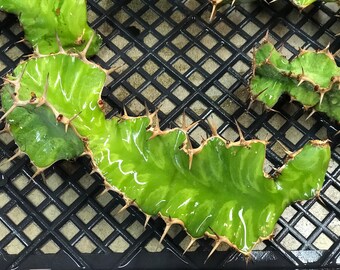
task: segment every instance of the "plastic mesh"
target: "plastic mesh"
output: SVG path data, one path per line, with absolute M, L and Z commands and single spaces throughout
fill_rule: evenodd
M 172 1 L 168 0 L 152 1 L 143 0 L 121 1 L 104 0 L 100 1 L 88 1 L 89 23 L 103 36 L 104 44 L 93 60 L 105 67 L 115 66 L 119 67 L 108 80 L 103 96 L 107 104 L 108 117 L 121 112 L 124 105 L 131 116 L 145 113 L 145 105 L 152 110 L 158 107 L 162 129 L 181 125 L 183 112 L 190 121 L 212 119 L 217 126 L 219 134 L 231 141 L 239 139 L 234 120 L 239 123 L 246 138 L 269 139 L 265 170 L 269 173 L 282 164 L 285 156 L 279 141 L 292 151 L 301 147 L 310 139 L 329 139 L 333 140 L 332 159 L 320 198 L 292 205 L 283 214 L 276 226 L 274 240 L 258 244 L 248 268 L 271 268 L 274 262 L 276 267 L 339 267 L 340 263 L 340 164 L 339 136 L 334 136 L 339 127 L 320 114 L 315 114 L 306 121 L 307 114 L 298 103 L 289 103 L 287 97 L 282 97 L 274 109 L 281 113 L 263 111 L 261 103 L 256 103 L 248 110 L 249 103 L 247 86 L 251 73 L 252 50 L 268 33 L 271 41 L 289 57 L 296 55 L 299 47 L 319 49 L 329 45 L 339 64 L 340 43 L 335 34 L 340 33 L 339 7 L 334 4 L 322 5 L 318 3 L 300 12 L 285 0 L 269 5 L 263 2 L 239 6 L 224 6 L 219 10 L 215 19 L 209 23 L 211 7 L 205 0 Z M 180 268 L 243 268 L 246 263 L 244 257 L 226 246 L 221 246 L 218 251 L 204 264 L 206 258 L 212 247 L 212 240 L 201 239 L 183 256 L 183 251 L 189 243 L 189 236 L 178 226 L 173 226 L 162 244 L 157 243 L 164 229 L 164 222 L 159 218 L 152 219 L 144 230 L 144 215 L 134 208 L 118 212 L 125 202 L 115 193 L 101 194 L 102 188 L 100 176 L 90 174 L 87 158 L 81 158 L 74 162 L 59 162 L 45 172 L 45 178 L 34 181 L 30 178 L 34 173 L 27 156 L 21 156 L 8 163 L 4 162 L 14 154 L 16 146 L 12 138 L 3 132 L 0 137 L 1 176 L 0 181 L 0 269 L 15 268 L 34 268 L 70 269 L 81 268 L 112 269 L 117 267 L 136 268 Z M 0 77 L 4 75 L 18 64 L 22 56 L 31 53 L 31 49 L 21 41 L 24 35 L 14 16 L 0 13 Z M 199 142 L 210 133 L 207 121 L 202 121 L 190 134 L 194 141 Z

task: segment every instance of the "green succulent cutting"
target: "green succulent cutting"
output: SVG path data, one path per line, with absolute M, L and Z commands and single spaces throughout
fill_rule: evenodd
M 330 118 L 340 123 L 340 68 L 337 66 L 333 56 L 327 49 L 316 52 L 312 51 L 301 50 L 300 54 L 290 62 L 276 50 L 273 44 L 266 41 L 256 50 L 254 55 L 253 70 L 253 76 L 250 82 L 250 90 L 253 98 L 262 102 L 269 108 L 273 107 L 277 102 L 281 95 L 285 93 L 289 94 L 292 100 L 298 101 L 307 109 L 312 108 L 312 114 L 316 111 L 325 113 Z
M 167 130 L 160 130 L 156 113 L 140 117 L 131 117 L 126 114 L 107 120 L 102 112 L 103 102 L 100 97 L 108 71 L 86 60 L 84 51 L 80 57 L 61 52 L 50 56 L 39 55 L 20 64 L 8 78 L 1 95 L 6 112 L 4 116 L 18 145 L 38 168 L 37 174 L 58 160 L 74 158 L 80 155 L 87 155 L 91 158 L 93 170 L 103 177 L 106 188 L 121 193 L 126 201 L 126 206 L 135 205 L 145 213 L 147 219 L 153 215 L 159 215 L 167 222 L 163 238 L 172 224 L 181 224 L 192 238 L 189 247 L 197 239 L 206 236 L 215 239 L 215 245 L 211 253 L 223 242 L 227 243 L 243 254 L 249 255 L 257 242 L 271 238 L 276 222 L 286 207 L 297 200 L 306 200 L 317 195 L 322 186 L 330 157 L 330 148 L 325 141 L 311 141 L 295 153 L 289 153 L 289 161 L 278 170 L 277 176 L 272 177 L 263 172 L 265 156 L 266 142 L 258 140 L 245 140 L 242 135 L 239 142 L 227 142 L 213 130 L 213 136 L 207 139 L 197 148 L 192 148 L 187 132 L 193 125 Z
M 54 53 L 59 51 L 60 45 L 66 50 L 71 50 L 80 51 L 84 49 L 86 44 L 88 44 L 91 37 L 93 36 L 90 47 L 87 51 L 87 55 L 90 56 L 97 53 L 101 44 L 101 37 L 94 34 L 94 30 L 89 27 L 87 23 L 86 0 L 0 0 L 0 10 L 16 14 L 25 31 L 25 39 L 31 43 L 40 53 L 45 54 Z M 56 36 L 59 38 L 59 45 Z
M 260 0 L 208 0 L 211 2 L 212 6 L 212 10 L 210 18 L 210 20 L 214 19 L 214 18 L 219 7 L 225 4 L 231 4 L 229 5 L 240 4 L 244 4 L 258 1 Z M 318 1 L 319 0 L 290 0 L 291 3 L 300 10 L 302 10 L 309 6 Z M 340 6 L 340 0 L 326 0 L 322 2 L 331 3 L 331 2 L 339 4 Z M 270 4 L 275 2 L 278 0 L 263 0 L 266 2 Z

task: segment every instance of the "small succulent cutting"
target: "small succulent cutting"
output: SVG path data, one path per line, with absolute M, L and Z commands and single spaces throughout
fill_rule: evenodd
M 319 51 L 311 51 L 301 50 L 300 54 L 289 62 L 284 56 L 279 53 L 271 43 L 266 41 L 254 52 L 253 69 L 253 76 L 250 82 L 250 89 L 253 99 L 261 101 L 269 108 L 273 107 L 277 102 L 281 95 L 285 93 L 290 95 L 291 99 L 302 103 L 305 109 L 312 108 L 312 114 L 316 111 L 325 113 L 330 118 L 340 123 L 340 69 L 337 65 L 332 54 L 326 49 Z
M 263 171 L 267 142 L 258 140 L 245 140 L 240 131 L 240 140 L 236 142 L 225 141 L 212 127 L 212 136 L 204 140 L 198 148 L 193 148 L 187 133 L 196 124 L 188 125 L 183 120 L 183 127 L 166 130 L 160 130 L 156 111 L 140 117 L 131 117 L 125 114 L 107 120 L 102 112 L 103 102 L 100 97 L 108 71 L 86 60 L 86 48 L 80 53 L 66 54 L 62 48 L 59 53 L 48 55 L 35 54 L 32 58 L 20 64 L 7 79 L 1 95 L 4 112 L 2 119 L 6 119 L 8 126 L 20 150 L 28 155 L 37 168 L 37 172 L 33 177 L 58 160 L 74 158 L 80 155 L 86 155 L 90 157 L 94 172 L 99 173 L 104 180 L 106 190 L 115 190 L 122 195 L 126 202 L 126 206 L 135 205 L 146 214 L 146 223 L 152 215 L 160 215 L 167 224 L 161 241 L 173 224 L 181 224 L 192 238 L 188 248 L 199 238 L 206 236 L 216 240 L 209 257 L 221 243 L 226 243 L 247 256 L 257 243 L 272 237 L 274 226 L 286 207 L 297 200 L 306 200 L 317 195 L 323 184 L 330 157 L 330 148 L 327 142 L 315 140 L 308 143 L 301 149 L 294 153 L 288 152 L 288 162 L 280 168 L 275 176 L 270 176 Z
M 221 5 L 228 4 L 234 5 L 235 4 L 242 4 L 254 2 L 258 1 L 260 0 L 210 0 L 210 1 L 212 5 L 212 10 L 211 14 L 210 19 L 211 20 L 215 17 L 217 10 Z M 309 6 L 315 2 L 319 1 L 317 0 L 290 0 L 290 2 L 300 10 L 302 10 Z M 340 0 L 325 0 L 322 2 L 332 2 L 336 3 L 340 6 Z M 269 3 L 272 3 L 278 1 L 276 0 L 263 0 Z
M 56 38 L 58 36 L 61 44 L 65 50 L 75 49 L 77 51 L 81 51 L 88 42 L 91 36 L 93 36 L 93 40 L 90 47 L 87 52 L 88 57 L 97 53 L 101 44 L 101 39 L 99 35 L 94 35 L 94 31 L 87 25 L 87 19 L 86 0 L 0 0 L 0 10 L 7 12 L 16 14 L 19 18 L 19 20 L 25 31 L 25 39 L 31 43 L 34 47 L 44 54 L 60 51 L 58 45 Z

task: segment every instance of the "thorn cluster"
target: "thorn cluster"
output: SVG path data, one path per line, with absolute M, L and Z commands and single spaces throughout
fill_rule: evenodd
M 327 46 L 325 49 L 314 52 L 300 49 L 300 54 L 290 61 L 290 62 L 276 50 L 274 46 L 266 38 L 259 48 L 254 52 L 253 69 L 253 75 L 250 81 L 250 91 L 251 95 L 250 102 L 250 106 L 256 100 L 260 100 L 271 110 L 281 95 L 285 93 L 289 93 L 291 102 L 300 102 L 305 110 L 312 110 L 307 119 L 313 115 L 316 111 L 323 112 L 336 121 L 340 123 L 340 69 L 336 64 L 334 57 L 329 51 Z

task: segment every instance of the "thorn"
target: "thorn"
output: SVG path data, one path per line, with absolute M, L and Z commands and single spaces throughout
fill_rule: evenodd
M 117 213 L 118 214 L 119 214 L 125 210 L 130 206 L 127 202 Z
M 160 123 L 158 115 L 158 110 L 156 114 L 155 112 L 154 119 L 155 117 L 155 129 L 159 130 L 160 132 L 160 127 L 159 123 Z
M 156 108 L 154 112 L 150 113 L 150 115 L 148 117 L 150 121 L 149 124 L 149 129 L 151 128 L 153 129 L 154 124 L 152 124 L 156 121 L 154 119 L 156 116 L 156 114 L 158 118 L 158 116 L 159 108 Z
M 269 41 L 269 30 L 267 30 L 264 37 L 264 41 L 267 42 Z
M 99 168 L 96 166 L 94 166 L 89 174 L 92 175 L 95 173 L 96 173 L 100 174 Z M 89 153 L 85 152 L 84 151 L 83 155 L 89 155 Z
M 14 110 L 17 106 L 16 104 L 13 104 L 3 115 L 0 119 L 0 123 L 1 122 Z
M 235 118 L 235 122 L 239 135 L 240 139 L 240 143 L 242 144 L 245 143 L 245 139 L 241 129 L 236 119 Z
M 123 118 L 129 118 L 126 107 L 124 105 L 123 110 Z
M 151 217 L 151 215 L 145 214 L 144 231 L 145 230 Z
M 307 120 L 317 111 L 314 109 L 312 109 L 311 113 L 306 117 L 306 121 Z
M 154 115 L 155 121 L 154 128 L 153 126 L 153 131 L 152 131 L 153 133 L 149 138 L 148 140 L 150 140 L 158 136 L 159 135 L 161 135 L 163 133 L 160 128 L 159 124 L 159 120 L 158 115 L 156 112 Z
M 122 68 L 128 64 L 124 63 L 116 67 L 114 66 L 106 70 L 104 68 L 104 70 L 107 75 L 111 74 L 111 73 L 116 71 Z
M 32 180 L 34 180 L 35 177 L 43 173 L 44 169 L 45 168 L 38 168 L 37 166 L 37 169 L 35 173 L 34 173 L 32 177 L 29 178 Z
M 69 119 L 65 125 L 65 133 L 67 133 L 69 125 L 70 125 L 73 120 L 79 116 L 82 112 L 81 110 L 80 112 L 76 114 Z
M 297 50 L 299 50 L 299 55 L 306 51 L 308 49 L 309 45 L 310 44 L 305 44 L 305 45 L 301 47 Z
M 105 194 L 110 190 L 111 190 L 111 187 L 105 180 L 103 184 L 104 186 L 103 192 L 102 190 L 96 197 L 97 197 L 97 198 Z M 93 170 L 92 170 L 90 174 L 91 176 L 91 174 Z
M 317 190 L 316 193 L 316 199 L 320 201 L 325 207 L 326 205 L 322 198 L 321 197 L 320 190 Z
M 184 251 L 183 251 L 182 255 L 184 255 L 191 247 L 196 241 L 198 239 L 191 237 L 191 239 L 188 245 Z
M 196 127 L 200 122 L 202 120 L 198 120 L 194 122 L 188 126 L 187 125 L 186 131 L 188 132 L 192 129 Z
M 305 81 L 303 77 L 302 76 L 297 85 L 298 86 L 299 86 Z
M 255 100 L 251 94 L 249 101 L 250 99 L 248 106 L 247 105 L 247 110 L 248 112 L 253 104 L 254 104 Z
M 303 105 L 303 109 L 304 111 L 308 111 L 312 106 L 307 105 Z
M 264 62 L 267 64 L 270 64 L 270 58 L 271 58 L 273 53 L 275 50 L 275 48 L 273 47 L 270 52 L 269 56 L 266 58 Z M 268 39 L 268 36 L 267 37 Z
M 10 162 L 22 154 L 23 152 L 19 149 L 17 152 L 8 159 L 1 162 L 0 163 L 0 167 Z
M 36 45 L 34 48 L 34 50 L 32 56 L 33 57 L 38 57 L 42 56 L 39 50 L 39 47 Z
M 135 198 L 134 200 L 128 201 L 126 201 L 126 204 L 116 213 L 118 214 L 125 210 L 132 205 L 135 201 Z
M 265 109 L 269 111 L 281 114 L 281 112 L 279 112 L 279 111 L 265 105 Z
M 187 134 L 186 143 L 187 141 L 186 146 L 187 146 L 186 151 L 189 157 L 189 170 L 191 170 L 193 160 L 194 152 L 191 142 L 190 138 Z
M 290 158 L 294 157 L 294 153 L 290 151 L 287 147 L 278 140 L 277 141 L 281 147 L 282 147 L 284 151 Z
M 201 120 L 196 121 L 189 125 L 187 125 L 186 118 L 185 110 L 184 112 L 183 110 L 182 117 L 182 125 L 181 129 L 186 132 L 190 132 L 189 131 L 197 126 Z
M 89 49 L 95 35 L 95 33 L 94 31 L 90 38 L 83 50 L 80 52 L 79 56 L 80 56 L 82 60 L 87 60 L 86 57 L 86 55 Z
M 330 43 L 329 41 L 328 43 L 324 49 L 322 50 L 325 51 L 327 53 L 329 51 Z
M 62 46 L 61 41 L 57 32 L 54 34 L 56 35 L 56 39 L 59 50 L 59 53 L 63 54 L 67 54 L 66 53 Z
M 153 133 L 152 134 L 148 139 L 148 140 L 152 140 L 153 139 L 159 135 L 163 133 L 162 132 L 154 130 L 152 131 Z
M 21 72 L 17 78 L 13 81 L 14 80 L 11 80 L 4 78 L 4 81 L 6 81 L 14 85 L 14 92 L 16 95 L 19 91 L 21 83 L 21 80 L 26 70 L 27 65 L 27 61 L 26 64 L 25 63 Z
M 161 244 L 167 234 L 169 230 L 172 225 L 172 223 L 173 222 L 170 221 L 166 222 L 166 226 L 162 235 L 160 239 L 159 244 Z
M 320 100 L 319 104 L 321 107 L 321 104 L 323 100 L 325 93 L 326 92 L 321 92 L 320 95 Z
M 11 84 L 15 85 L 17 82 L 17 80 L 12 80 L 7 77 L 4 77 L 2 78 L 4 82 L 1 86 L 5 85 L 7 82 L 7 84 Z
M 269 240 L 273 240 L 275 235 L 273 231 L 269 236 L 268 239 Z M 251 256 L 251 253 L 249 253 L 249 256 Z
M 211 14 L 209 20 L 209 22 L 212 22 L 216 15 L 217 9 L 217 5 L 218 5 L 216 0 L 212 0 L 211 3 L 212 1 L 212 9 Z
M 102 191 L 95 197 L 99 197 L 105 194 L 109 191 L 108 189 L 104 188 L 103 191 Z
M 115 115 L 117 116 L 114 116 L 118 118 L 117 122 L 118 124 L 124 122 L 126 119 L 122 116 L 124 115 Z
M 208 119 L 208 121 L 207 119 L 211 132 L 212 132 L 212 136 L 216 136 L 214 137 L 218 136 L 217 130 L 217 126 L 216 125 L 213 121 Z
M 255 100 L 257 100 L 258 97 L 263 93 L 268 90 L 268 87 L 266 87 L 266 88 L 262 90 L 257 94 L 252 96 L 251 98 Z
M 217 239 L 215 242 L 215 244 L 213 248 L 204 262 L 204 265 L 207 261 L 216 250 L 222 242 L 220 239 Z
M 25 42 L 25 39 L 23 38 L 18 41 L 13 44 L 17 44 Z

